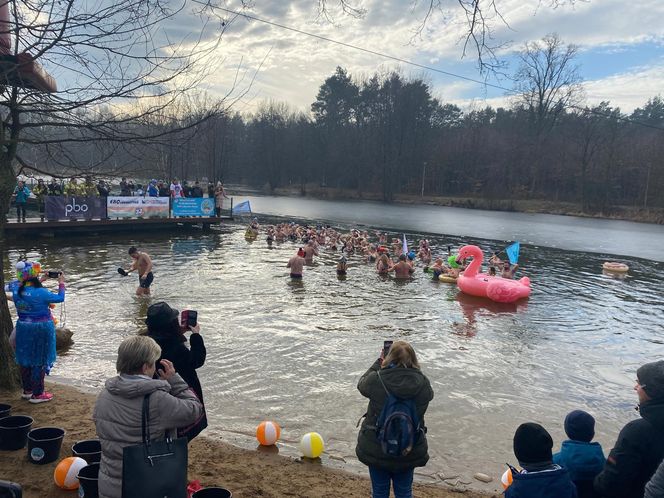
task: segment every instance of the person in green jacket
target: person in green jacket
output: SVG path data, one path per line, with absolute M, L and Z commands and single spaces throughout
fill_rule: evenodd
M 370 399 L 367 412 L 359 432 L 356 453 L 359 460 L 369 467 L 373 498 L 389 498 L 390 486 L 393 485 L 395 498 L 411 498 L 414 468 L 425 466 L 429 458 L 424 415 L 434 394 L 428 378 L 422 373 L 415 353 L 411 345 L 404 341 L 394 341 L 385 358 L 382 350 L 381 355 L 360 379 L 357 387 L 361 394 Z M 406 455 L 390 456 L 384 452 L 378 437 L 376 425 L 388 397 L 388 392 L 398 398 L 413 400 L 421 429 L 412 448 Z

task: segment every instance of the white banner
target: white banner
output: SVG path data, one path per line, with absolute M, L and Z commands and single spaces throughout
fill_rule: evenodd
M 170 214 L 169 209 L 170 197 L 130 197 L 123 196 L 119 197 L 107 197 L 107 216 L 112 219 L 117 218 L 168 218 Z

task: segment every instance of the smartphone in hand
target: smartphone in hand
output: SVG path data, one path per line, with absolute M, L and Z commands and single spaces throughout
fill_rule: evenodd
M 386 340 L 384 341 L 383 350 L 383 358 L 387 357 L 388 354 L 391 347 L 393 343 L 393 340 Z
M 181 326 L 186 329 L 186 328 L 193 327 L 197 325 L 197 310 L 183 310 L 181 314 Z

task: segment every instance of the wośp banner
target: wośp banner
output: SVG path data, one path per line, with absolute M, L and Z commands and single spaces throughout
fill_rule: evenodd
M 169 197 L 149 197 L 109 196 L 107 199 L 107 216 L 112 219 L 119 218 L 169 218 Z
M 106 207 L 105 198 L 98 197 L 60 196 L 45 196 L 45 215 L 47 220 L 87 219 L 102 219 L 106 217 Z
M 180 198 L 173 198 L 173 216 L 178 217 L 207 217 L 214 216 L 215 210 L 215 205 L 214 198 Z

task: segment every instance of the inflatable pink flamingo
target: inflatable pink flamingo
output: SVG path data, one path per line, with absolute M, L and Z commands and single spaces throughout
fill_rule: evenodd
M 468 245 L 462 247 L 459 251 L 458 259 L 464 259 L 469 257 L 473 258 L 470 264 L 465 271 L 460 274 L 457 280 L 457 286 L 463 292 L 470 295 L 481 297 L 486 297 L 497 302 L 510 303 L 529 296 L 531 291 L 529 277 L 524 277 L 517 281 L 503 278 L 490 276 L 479 272 L 483 258 L 483 253 L 479 247 L 472 245 Z

